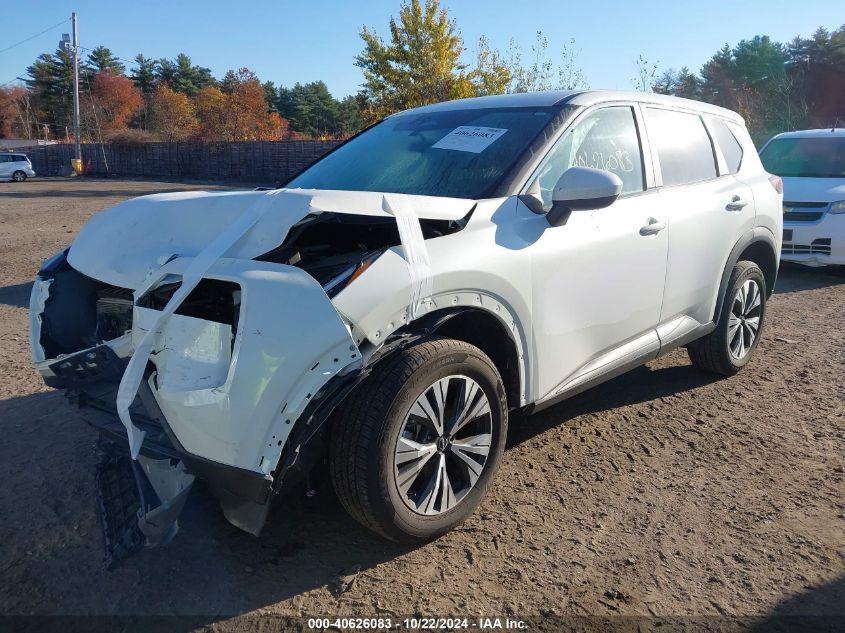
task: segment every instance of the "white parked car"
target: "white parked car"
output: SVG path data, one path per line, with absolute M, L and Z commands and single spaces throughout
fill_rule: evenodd
M 0 179 L 5 180 L 11 180 L 17 182 L 23 182 L 29 177 L 35 177 L 36 174 L 28 157 L 24 154 L 16 152 L 14 153 L 0 152 Z
M 107 542 L 117 558 L 134 548 L 168 541 L 194 476 L 206 479 L 230 522 L 257 535 L 272 498 L 325 469 L 347 511 L 367 527 L 396 541 L 417 542 L 438 536 L 465 519 L 482 500 L 502 458 L 510 410 L 536 411 L 684 345 L 700 368 L 729 376 L 745 366 L 758 343 L 777 274 L 782 232 L 780 180 L 765 173 L 740 116 L 724 109 L 654 94 L 588 91 L 517 94 L 447 102 L 399 113 L 353 137 L 278 190 L 170 193 L 136 198 L 96 215 L 85 225 L 69 249 L 44 263 L 31 293 L 31 340 L 34 363 L 49 385 L 64 388 L 84 419 L 115 443 L 97 473 Z M 130 509 L 112 490 L 135 491 L 141 496 Z
M 768 171 L 782 177 L 784 192 L 784 232 L 781 259 L 810 266 L 845 265 L 845 129 L 828 129 L 798 131 L 779 134 L 766 143 L 760 153 L 763 164 Z

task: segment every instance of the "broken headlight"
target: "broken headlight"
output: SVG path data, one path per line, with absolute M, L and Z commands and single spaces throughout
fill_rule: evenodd
M 327 295 L 331 298 L 335 296 L 360 276 L 363 272 L 368 269 L 382 253 L 384 251 L 379 250 L 368 254 L 360 261 L 346 268 L 343 272 L 329 280 L 323 287 Z

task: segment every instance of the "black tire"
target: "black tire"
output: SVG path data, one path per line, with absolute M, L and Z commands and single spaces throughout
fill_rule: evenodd
M 23 171 L 19 170 L 14 172 L 12 176 L 12 180 L 16 182 L 24 182 L 27 178 L 27 174 Z
M 375 367 L 372 374 L 353 392 L 334 417 L 330 446 L 330 469 L 333 486 L 342 504 L 349 514 L 364 526 L 393 541 L 408 544 L 419 544 L 435 538 L 457 526 L 471 514 L 484 496 L 500 463 L 507 433 L 507 403 L 503 382 L 494 364 L 480 349 L 461 341 L 432 336 L 396 353 Z M 483 391 L 489 402 L 492 433 L 488 457 L 476 482 L 454 507 L 434 516 L 413 512 L 403 500 L 394 476 L 394 451 L 408 412 L 418 398 L 438 379 L 456 375 L 470 377 Z
M 739 261 L 734 268 L 727 285 L 719 319 L 715 328 L 711 333 L 687 346 L 688 355 L 695 366 L 707 371 L 727 376 L 734 375 L 748 363 L 763 333 L 766 309 L 767 293 L 765 278 L 759 267 L 751 261 Z M 754 339 L 742 357 L 738 358 L 730 352 L 729 324 L 734 306 L 734 300 L 740 287 L 749 280 L 755 281 L 760 291 L 759 326 Z

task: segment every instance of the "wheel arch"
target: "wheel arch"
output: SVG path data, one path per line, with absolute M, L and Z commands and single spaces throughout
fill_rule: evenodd
M 463 308 L 439 310 L 430 315 L 433 321 L 433 327 L 429 332 L 466 342 L 478 348 L 488 356 L 496 367 L 504 384 L 509 408 L 516 408 L 525 403 L 524 378 L 526 374 L 518 338 L 510 328 L 495 314 L 487 310 L 479 308 L 468 307 Z M 409 327 L 413 329 L 424 324 L 413 321 Z
M 397 352 L 433 334 L 461 340 L 477 347 L 489 357 L 502 377 L 510 410 L 526 405 L 528 367 L 525 362 L 524 347 L 521 328 L 504 305 L 484 296 L 485 307 L 458 305 L 434 310 L 403 326 L 386 337 L 382 343 L 364 355 L 364 363 L 359 369 L 344 375 L 335 376 L 314 398 L 296 422 L 286 442 L 274 473 L 274 489 L 278 491 L 304 478 L 326 453 L 334 413 L 351 393 L 372 371 L 374 367 L 393 356 Z
M 721 277 L 715 308 L 713 315 L 714 321 L 718 320 L 724 301 L 724 295 L 733 269 L 738 261 L 752 261 L 759 267 L 763 273 L 766 284 L 766 296 L 770 298 L 773 292 L 777 277 L 779 262 L 777 254 L 778 250 L 774 236 L 765 229 L 758 227 L 746 233 L 733 247 L 727 261 Z

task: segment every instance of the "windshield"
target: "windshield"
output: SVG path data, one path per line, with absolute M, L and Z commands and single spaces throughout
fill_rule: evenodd
M 845 178 L 845 137 L 807 138 L 786 138 L 774 140 L 767 145 L 761 154 L 762 163 L 767 171 L 778 176 L 791 177 Z
M 476 199 L 487 196 L 543 128 L 554 118 L 559 108 L 490 108 L 402 114 L 391 117 L 365 131 L 310 167 L 286 185 L 290 188 L 372 191 Z

